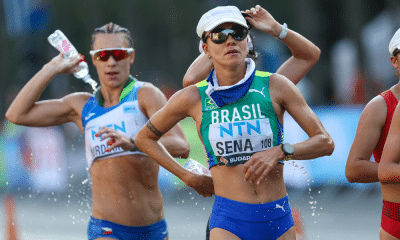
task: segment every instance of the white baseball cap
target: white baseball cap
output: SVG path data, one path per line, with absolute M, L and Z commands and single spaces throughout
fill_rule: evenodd
M 204 31 L 205 32 L 210 31 L 219 25 L 223 23 L 231 22 L 239 24 L 247 28 L 250 28 L 247 24 L 245 19 L 239 9 L 235 6 L 220 6 L 210 10 L 204 14 L 203 14 L 198 23 L 196 31 L 198 36 L 201 38 Z
M 392 56 L 393 54 L 393 52 L 397 49 L 399 49 L 400 51 L 400 29 L 398 29 L 393 36 L 390 42 L 389 43 L 389 51 Z

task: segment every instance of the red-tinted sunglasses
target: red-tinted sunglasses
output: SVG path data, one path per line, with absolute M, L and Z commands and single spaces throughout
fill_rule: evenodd
M 90 53 L 96 60 L 104 61 L 108 61 L 109 57 L 112 56 L 115 61 L 119 61 L 128 57 L 130 53 L 134 51 L 134 49 L 132 48 L 107 48 L 105 49 L 91 50 Z

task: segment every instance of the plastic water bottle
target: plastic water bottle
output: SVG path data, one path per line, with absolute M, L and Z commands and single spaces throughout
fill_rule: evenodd
M 78 51 L 76 49 L 67 38 L 62 31 L 58 30 L 57 30 L 47 38 L 50 44 L 62 53 L 65 59 L 70 59 L 79 55 Z M 90 84 L 93 90 L 96 90 L 97 84 L 97 82 L 93 80 L 89 74 L 89 70 L 88 65 L 83 59 L 78 65 L 75 70 L 73 74 L 76 78 L 81 79 L 86 83 Z
M 184 164 L 184 168 L 194 173 L 199 174 L 204 174 L 210 176 L 211 176 L 211 173 L 208 168 L 204 166 L 200 163 L 193 159 L 188 159 L 188 161 Z

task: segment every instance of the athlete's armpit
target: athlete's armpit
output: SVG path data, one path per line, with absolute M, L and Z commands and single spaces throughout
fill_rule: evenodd
M 146 125 L 153 133 L 159 137 L 163 137 L 162 136 L 164 133 L 161 132 L 157 129 L 155 127 L 151 122 L 149 119 Z

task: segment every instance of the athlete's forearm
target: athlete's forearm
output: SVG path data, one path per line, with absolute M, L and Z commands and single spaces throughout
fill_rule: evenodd
M 302 160 L 312 159 L 328 155 L 331 155 L 334 149 L 334 144 L 332 138 L 328 135 L 323 133 L 312 136 L 308 139 L 304 141 L 299 143 L 293 144 L 294 149 L 295 149 L 293 157 L 292 156 L 293 159 Z
M 379 181 L 383 184 L 389 184 L 396 183 L 396 184 L 400 183 L 400 165 L 397 163 L 383 163 L 383 165 L 382 162 L 379 165 L 378 169 L 378 173 Z
M 35 103 L 38 99 L 49 83 L 56 74 L 51 65 L 48 63 L 37 73 L 33 76 L 21 90 L 8 109 L 6 113 L 6 118 L 10 121 L 17 124 L 22 120 L 24 115 L 28 114 L 33 107 Z
M 309 40 L 300 34 L 294 31 L 289 29 L 286 37 L 281 40 L 290 50 L 292 54 L 293 57 L 296 58 L 306 60 L 318 61 L 319 58 L 321 53 L 320 49 L 313 43 Z
M 201 53 L 190 66 L 187 71 L 183 79 L 183 87 L 186 87 L 197 83 L 207 78 L 209 74 L 213 67 L 213 63 L 212 59 L 210 59 L 203 53 Z
M 135 141 L 138 148 L 161 166 L 167 170 L 172 173 L 180 179 L 187 185 L 188 174 L 191 173 L 185 169 L 171 156 L 163 145 L 157 139 L 153 139 L 145 133 L 149 132 L 144 126 L 139 132 L 136 136 Z
M 167 135 L 162 137 L 159 141 L 167 150 L 173 157 L 188 158 L 190 151 L 190 147 L 186 139 L 183 138 L 178 136 L 167 136 Z
M 301 35 L 289 29 L 287 36 L 281 40 L 284 43 L 288 46 L 293 56 L 281 65 L 277 71 L 277 73 L 282 75 L 286 77 L 290 80 L 296 85 L 308 72 L 315 64 L 318 60 L 320 56 L 321 52 L 319 48 L 314 44 L 310 41 Z
M 370 161 L 366 159 L 359 159 L 355 161 L 351 161 L 351 164 L 348 163 L 346 166 L 345 173 L 347 180 L 352 183 L 354 182 L 361 183 L 366 183 L 379 182 L 378 173 L 378 168 L 379 164 L 375 162 Z

